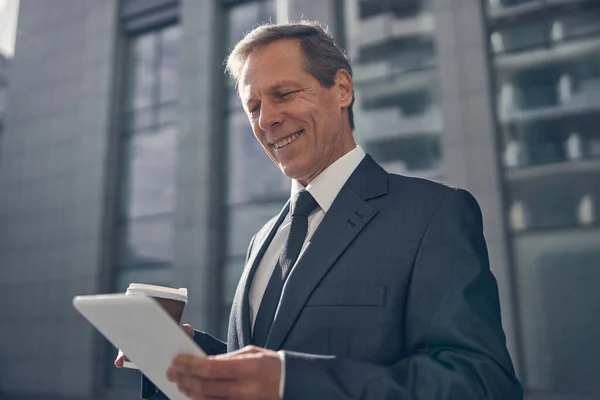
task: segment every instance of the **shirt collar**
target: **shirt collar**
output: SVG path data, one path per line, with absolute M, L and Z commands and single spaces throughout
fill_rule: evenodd
M 291 193 L 292 198 L 299 190 L 306 189 L 314 197 L 322 210 L 326 213 L 329 209 L 341 189 L 365 156 L 365 153 L 360 146 L 356 146 L 355 148 L 334 162 L 309 183 L 306 188 L 301 183 L 296 180 L 292 180 Z

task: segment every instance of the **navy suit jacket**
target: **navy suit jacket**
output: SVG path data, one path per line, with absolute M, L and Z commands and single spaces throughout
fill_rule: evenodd
M 501 323 L 497 284 L 491 272 L 483 232 L 481 212 L 475 199 L 467 192 L 422 179 L 389 174 L 367 155 L 344 185 L 291 272 L 284 286 L 279 306 L 265 348 L 285 351 L 285 400 L 323 399 L 520 400 L 523 395 L 509 356 Z M 288 212 L 287 204 L 280 214 L 267 223 L 253 238 L 248 251 L 247 261 L 233 301 L 226 344 L 201 331 L 196 333 L 196 342 L 212 354 L 239 349 L 251 343 L 250 317 L 248 293 L 253 276 L 265 251 Z

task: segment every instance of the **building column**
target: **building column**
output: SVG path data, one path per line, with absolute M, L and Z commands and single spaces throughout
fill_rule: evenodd
M 219 329 L 222 280 L 221 276 L 224 239 L 224 187 L 226 180 L 224 156 L 224 130 L 221 125 L 224 120 L 221 110 L 222 83 L 224 79 L 222 60 L 221 7 L 216 0 L 206 1 L 182 1 L 181 21 L 182 32 L 180 78 L 180 109 L 179 164 L 177 182 L 177 199 L 174 247 L 175 260 L 173 270 L 174 282 L 189 288 L 189 301 L 184 316 L 185 322 L 192 324 L 196 329 L 216 333 Z
M 503 324 L 507 339 L 507 346 L 517 369 L 519 369 L 518 328 L 514 287 L 508 247 L 504 214 L 503 195 L 496 130 L 493 109 L 493 98 L 495 94 L 491 85 L 488 55 L 487 35 L 481 0 L 434 0 L 432 6 L 435 15 L 439 89 L 444 121 L 444 132 L 442 136 L 444 168 L 448 183 L 468 189 L 476 198 L 482 208 L 485 235 L 488 246 L 491 268 L 498 282 Z

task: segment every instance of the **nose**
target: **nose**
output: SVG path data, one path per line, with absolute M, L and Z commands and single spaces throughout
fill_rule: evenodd
M 260 128 L 264 131 L 271 129 L 282 122 L 282 112 L 277 104 L 271 104 L 266 102 L 262 102 L 260 108 L 260 113 L 258 122 Z

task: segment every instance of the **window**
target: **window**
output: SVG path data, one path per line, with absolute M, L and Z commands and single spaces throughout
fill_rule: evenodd
M 173 259 L 173 237 L 175 202 L 178 130 L 177 117 L 180 48 L 179 43 L 180 28 L 177 24 L 139 35 L 130 38 L 128 60 L 126 67 L 126 89 L 122 122 L 121 143 L 122 162 L 120 194 L 116 237 L 118 241 L 115 254 L 116 272 L 114 290 L 122 293 L 132 281 L 171 286 L 170 266 Z M 139 387 L 139 372 L 131 370 L 117 370 L 111 367 L 108 376 L 110 386 L 124 388 Z M 109 356 L 112 364 L 115 355 L 113 350 Z
M 168 267 L 172 260 L 172 225 L 175 202 L 175 171 L 177 159 L 177 139 L 178 133 L 176 115 L 179 56 L 179 26 L 175 25 L 131 38 L 124 117 L 123 146 L 124 164 L 121 206 L 119 210 L 121 249 L 118 259 L 120 268 L 143 268 L 146 264 L 155 267 L 158 263 Z
M 152 129 L 145 130 L 134 135 L 125 137 L 124 141 L 126 157 L 128 161 L 126 176 L 127 185 L 124 189 L 124 203 L 121 211 L 123 218 L 136 218 L 171 213 L 174 209 L 175 192 L 174 177 L 176 164 L 177 136 L 176 125 L 163 125 Z
M 504 185 L 507 192 L 506 218 L 513 246 L 521 320 L 523 374 L 527 390 L 560 393 L 566 400 L 573 393 L 600 393 L 600 385 L 592 372 L 600 355 L 598 318 L 586 311 L 595 308 L 599 301 L 597 286 L 600 258 L 600 132 L 597 128 L 600 124 L 600 5 L 596 2 L 566 2 L 489 0 L 487 17 L 495 84 L 499 141 L 502 151 Z
M 443 127 L 436 80 L 436 65 L 434 39 L 435 25 L 429 2 L 424 0 L 399 1 L 387 0 L 354 0 L 346 3 L 348 55 L 353 62 L 354 82 L 356 101 L 354 106 L 356 127 L 354 136 L 360 145 L 390 172 L 441 179 L 440 167 L 442 156 L 440 137 Z

